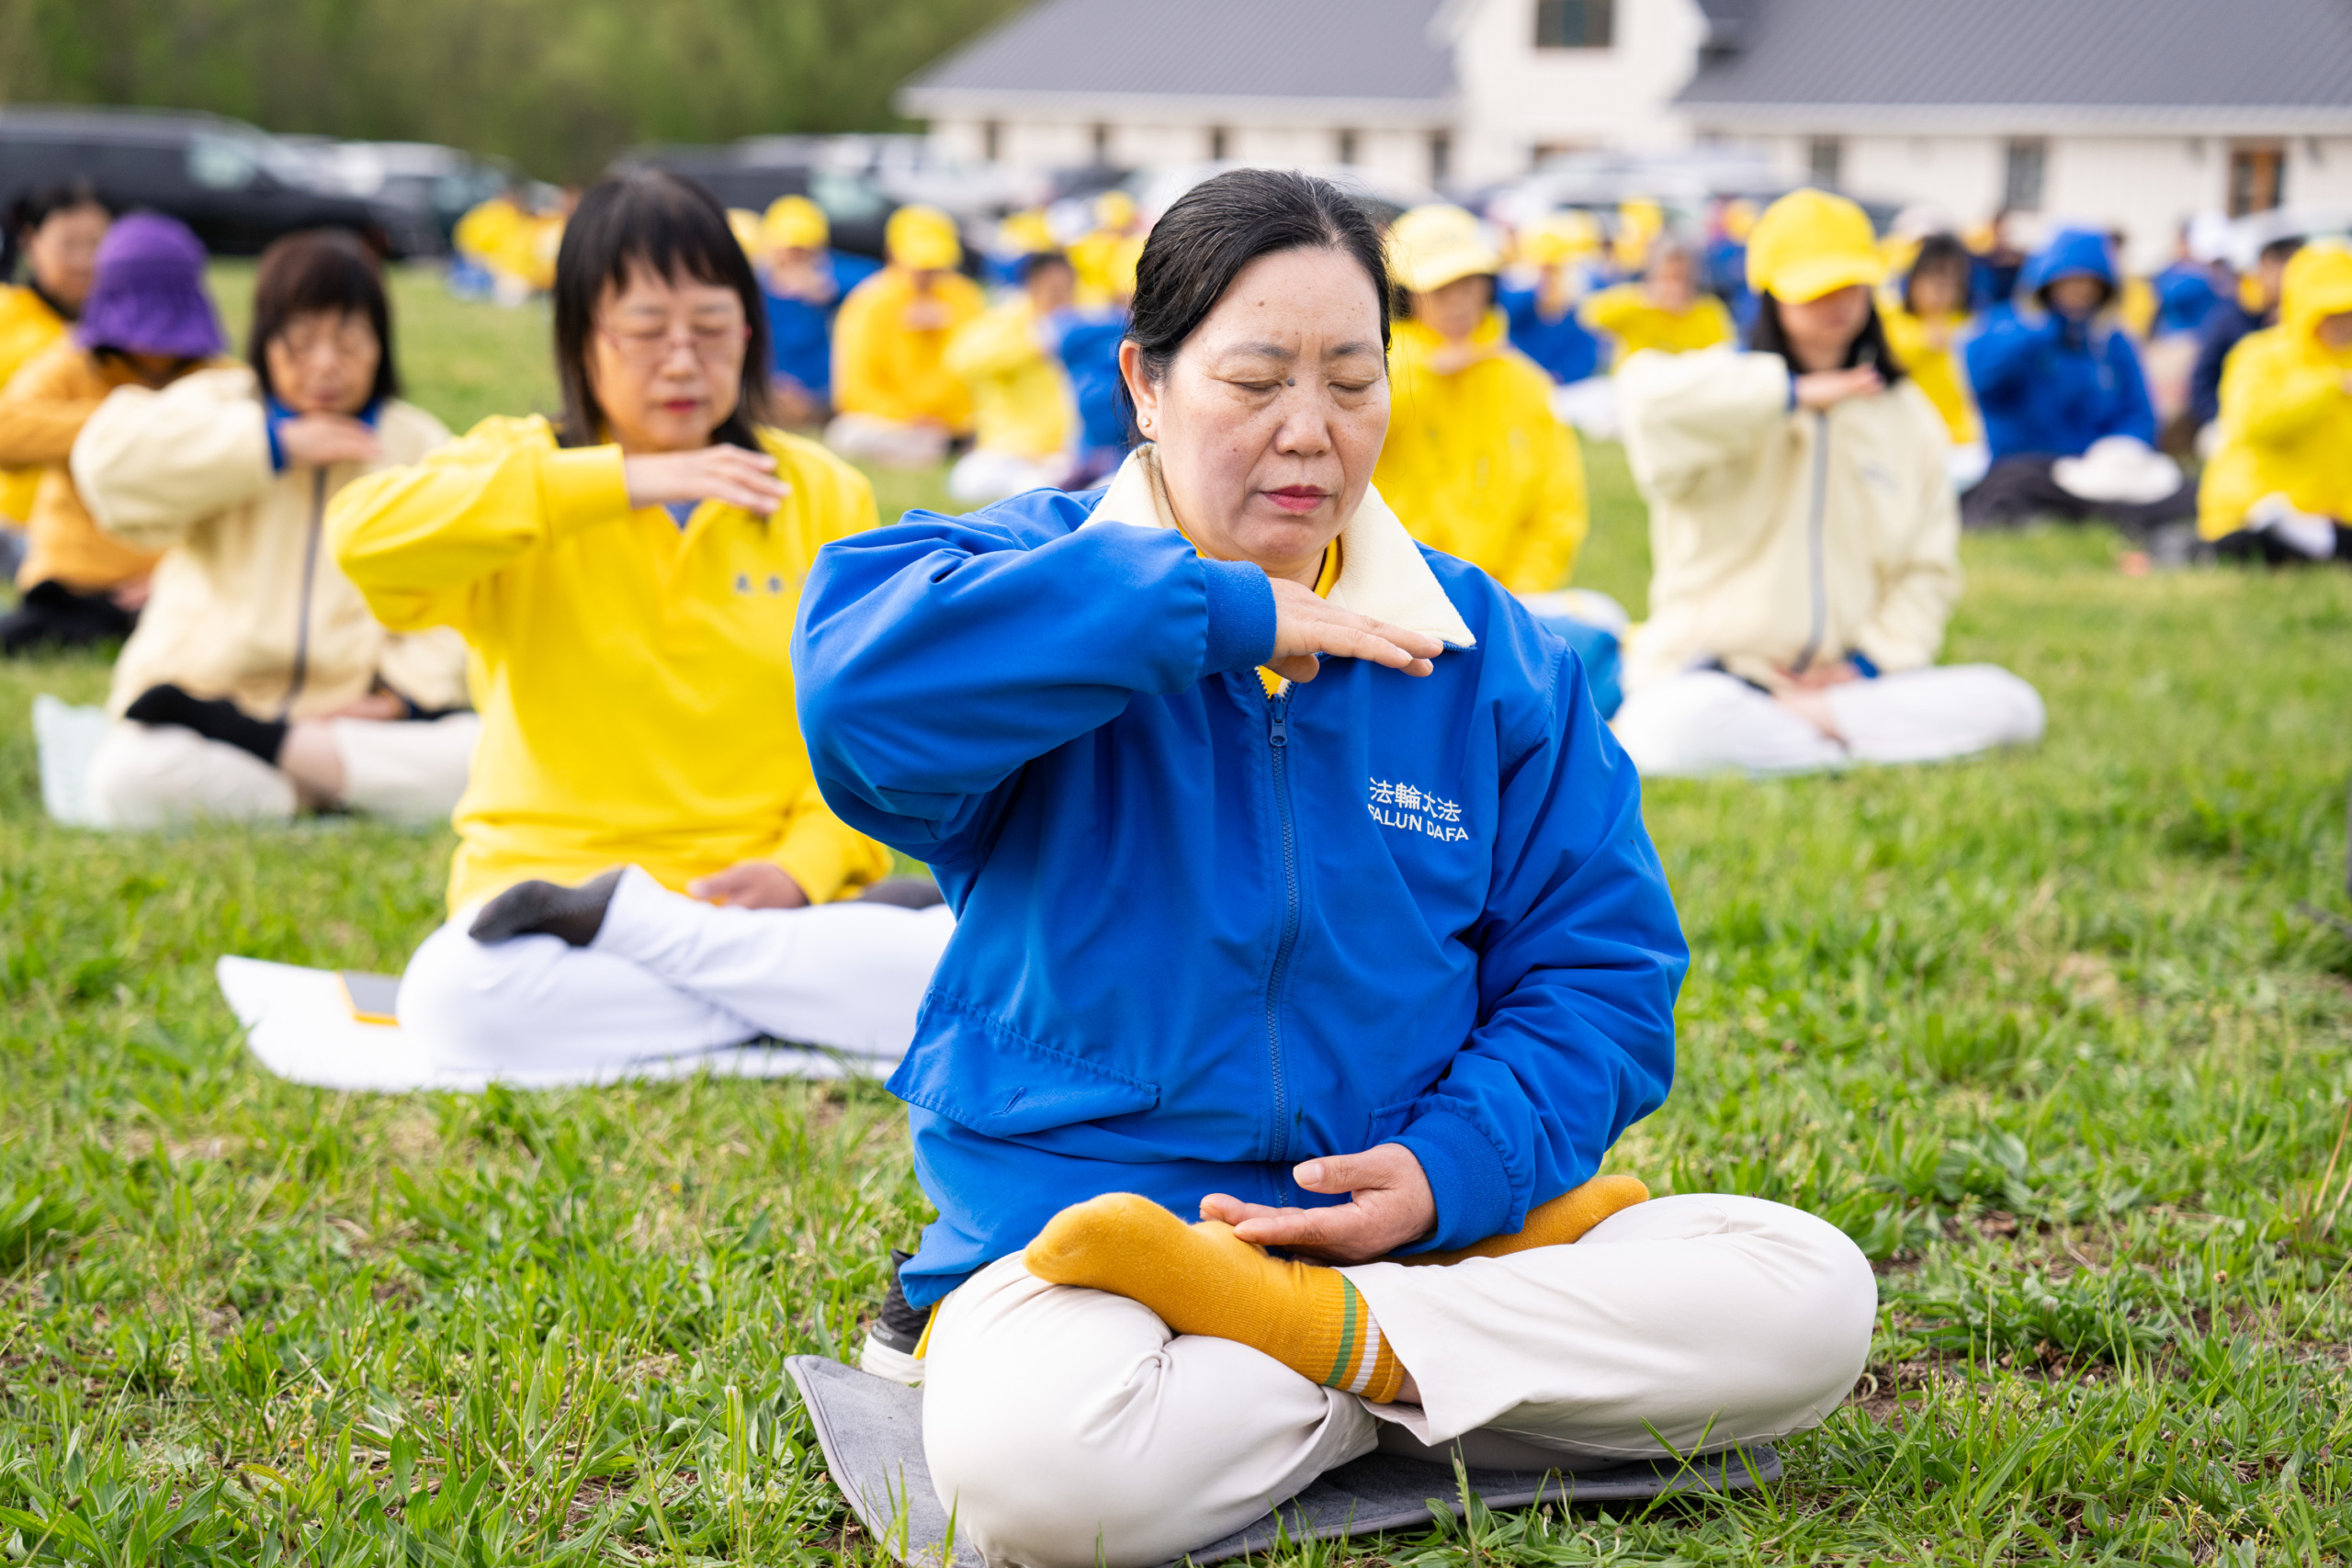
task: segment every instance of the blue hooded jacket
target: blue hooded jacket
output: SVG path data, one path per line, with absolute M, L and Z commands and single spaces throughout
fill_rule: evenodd
M 1964 351 L 1992 460 L 2020 455 L 2078 456 L 2101 437 L 2127 434 L 2153 445 L 2156 436 L 2154 415 L 2138 356 L 2128 336 L 2097 318 L 2075 321 L 2047 309 L 2043 292 L 2054 280 L 2070 276 L 2097 276 L 2114 295 L 2117 280 L 2108 240 L 2093 231 L 2064 230 L 2029 264 L 2019 284 L 2023 300 L 1991 310 Z
M 1673 1002 L 1689 959 L 1660 864 L 1641 821 L 1636 773 L 1594 712 L 1577 659 L 1481 570 L 1417 546 L 1374 491 L 1346 527 L 1332 602 L 1441 636 L 1453 645 L 1421 679 L 1364 661 L 1329 660 L 1317 679 L 1269 698 L 1256 669 L 1274 645 L 1272 591 L 1258 567 L 1203 559 L 1170 523 L 1145 447 L 1100 495 L 1035 491 L 963 518 L 923 513 L 824 547 L 805 585 L 794 652 L 802 727 L 824 795 L 844 820 L 930 863 L 959 920 L 891 1089 L 909 1103 L 918 1176 L 940 1214 L 900 1278 L 911 1303 L 931 1303 L 988 1261 L 1019 1251 L 1063 1207 L 1108 1191 L 1139 1192 L 1190 1218 L 1211 1191 L 1274 1205 L 1343 1202 L 1291 1186 L 1296 1161 L 1398 1142 L 1416 1154 L 1436 1197 L 1437 1227 L 1412 1250 L 1456 1247 L 1521 1227 L 1529 1208 L 1588 1179 L 1624 1128 L 1662 1103 L 1672 1078 Z
M 771 335 L 772 368 L 775 376 L 791 379 L 814 395 L 829 396 L 831 382 L 831 328 L 842 300 L 860 283 L 880 269 L 880 264 L 865 257 L 829 250 L 823 264 L 833 279 L 835 289 L 831 301 L 824 305 L 763 292 Z
M 1503 289 L 1498 298 L 1509 322 L 1509 335 L 1511 344 L 1544 368 L 1556 384 L 1582 381 L 1599 372 L 1600 344 L 1597 335 L 1582 322 L 1573 303 L 1557 320 L 1546 321 L 1541 314 L 1538 289 Z

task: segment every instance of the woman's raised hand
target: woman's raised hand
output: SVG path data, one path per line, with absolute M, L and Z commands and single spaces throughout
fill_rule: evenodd
M 778 510 L 790 487 L 776 478 L 777 460 L 770 455 L 723 443 L 691 451 L 625 457 L 624 476 L 631 509 L 712 499 L 764 517 Z
M 1295 682 L 1311 682 L 1318 671 L 1317 654 L 1368 660 L 1419 677 L 1431 673 L 1433 660 L 1444 648 L 1436 637 L 1402 628 L 1332 605 L 1306 587 L 1285 578 L 1271 579 L 1277 611 L 1277 632 L 1273 654 L 1267 663 L 1278 674 Z
M 309 413 L 284 422 L 277 426 L 279 447 L 288 468 L 322 468 L 343 463 L 367 463 L 378 460 L 383 451 L 375 431 L 360 420 L 334 413 Z
M 1842 369 L 1802 374 L 1793 378 L 1793 395 L 1799 407 L 1821 412 L 1849 398 L 1876 394 L 1884 389 L 1884 380 L 1874 366 L 1859 366 Z
M 1244 1202 L 1227 1194 L 1213 1194 L 1202 1200 L 1201 1218 L 1229 1223 L 1241 1239 L 1263 1247 L 1276 1247 L 1344 1264 L 1378 1258 L 1429 1234 L 1438 1222 L 1433 1192 L 1419 1160 L 1407 1146 L 1390 1142 L 1359 1154 L 1313 1158 L 1295 1168 L 1291 1177 L 1302 1189 L 1326 1194 L 1351 1194 L 1349 1203 L 1317 1208 L 1281 1208 Z

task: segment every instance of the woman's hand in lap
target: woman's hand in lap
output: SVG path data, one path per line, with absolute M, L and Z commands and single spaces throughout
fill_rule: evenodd
M 763 516 L 775 513 L 790 488 L 776 477 L 777 462 L 772 455 L 722 444 L 691 451 L 639 455 L 624 457 L 624 474 L 629 505 L 634 509 L 712 499 Z
M 1284 578 L 1271 578 L 1277 611 L 1277 640 L 1268 666 L 1285 678 L 1301 683 L 1314 679 L 1318 671 L 1317 654 L 1369 660 L 1419 677 L 1431 673 L 1431 660 L 1443 650 L 1442 641 L 1431 636 L 1401 628 L 1330 604 L 1308 588 Z
M 740 908 L 799 908 L 809 904 L 806 894 L 791 875 L 773 862 L 754 860 L 742 862 L 716 874 L 689 882 L 686 890 L 690 897 L 710 903 Z
M 1351 1203 L 1319 1208 L 1281 1208 L 1248 1203 L 1225 1194 L 1212 1194 L 1201 1202 L 1202 1218 L 1231 1223 L 1240 1239 L 1338 1263 L 1363 1262 L 1385 1256 L 1430 1234 L 1438 1220 L 1433 1193 L 1417 1157 L 1405 1145 L 1390 1143 L 1356 1155 L 1327 1156 L 1301 1163 L 1293 1172 L 1294 1181 L 1307 1190 L 1329 1194 L 1351 1193 Z

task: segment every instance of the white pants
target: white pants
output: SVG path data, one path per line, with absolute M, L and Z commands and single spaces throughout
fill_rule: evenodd
M 95 812 L 105 826 L 141 829 L 199 818 L 240 821 L 287 821 L 297 813 L 298 791 L 288 775 L 243 750 L 175 725 L 147 726 L 120 719 L 111 726 L 91 758 L 88 787 Z M 343 804 L 355 810 L 404 823 L 424 824 L 447 819 L 466 786 L 481 720 L 472 713 L 458 713 L 428 722 L 328 721 L 346 778 Z
M 477 908 L 465 909 L 426 939 L 407 965 L 398 998 L 400 1023 L 424 1042 L 438 1067 L 483 1072 L 523 1085 L 542 1075 L 574 1079 L 582 1066 L 616 1066 L 711 1051 L 764 1036 L 842 1053 L 886 1075 L 910 1044 L 919 1004 L 956 922 L 944 905 L 923 910 L 852 901 L 792 910 L 725 908 L 673 893 L 633 866 L 624 875 L 593 944 L 577 949 L 548 934 L 484 945 L 467 933 Z
M 876 415 L 847 412 L 836 416 L 824 430 L 824 443 L 842 457 L 888 467 L 923 468 L 944 459 L 950 442 L 949 433 L 937 425 L 898 422 Z
M 958 458 L 950 469 L 945 483 L 951 499 L 967 505 L 984 505 L 1036 489 L 1057 487 L 1072 475 L 1077 466 L 1066 453 L 1037 459 L 1014 453 L 976 447 Z
M 1119 1295 L 1036 1280 L 1015 1256 L 995 1262 L 941 1303 L 924 1364 L 923 1434 L 928 1464 L 942 1503 L 994 1568 L 1088 1568 L 1160 1563 L 1238 1529 L 1331 1468 L 1381 1446 L 1421 1454 L 1460 1440 L 1465 1462 L 1574 1471 L 1664 1456 L 1659 1438 L 1685 1455 L 1772 1439 L 1815 1425 L 1841 1402 L 1866 1362 L 1878 1298 L 1871 1266 L 1850 1240 L 1820 1218 L 1758 1199 L 1702 1195 L 1660 1198 L 1612 1215 L 1575 1244 L 1438 1268 L 1377 1263 L 1347 1269 L 1426 1403 L 1379 1406 L 1308 1381 L 1257 1350 L 1221 1337 L 1173 1335 L 1151 1311 Z
M 1833 740 L 1804 718 L 1745 682 L 1719 671 L 1691 671 L 1645 687 L 1626 698 L 1611 727 L 1644 777 L 1696 776 L 1730 772 L 1770 773 L 1822 771 L 1858 762 L 1912 763 L 1960 758 L 2004 745 L 2036 742 L 2043 733 L 2046 713 L 2033 686 L 1996 665 L 1932 667 L 1828 687 L 1825 694 L 1845 740 Z

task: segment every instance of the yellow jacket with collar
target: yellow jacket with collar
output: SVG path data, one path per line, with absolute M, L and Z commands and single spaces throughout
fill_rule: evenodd
M 957 330 L 981 314 L 985 301 L 976 283 L 957 274 L 937 276 L 931 298 L 944 303 L 950 318 L 945 327 L 918 329 L 907 325 L 904 315 L 919 298 L 910 272 L 889 265 L 853 288 L 842 302 L 834 327 L 833 400 L 839 412 L 870 415 L 900 423 L 934 422 L 959 434 L 970 430 L 973 400 L 964 382 L 944 365 L 947 344 Z
M 949 339 L 943 360 L 945 368 L 967 386 L 973 401 L 977 447 L 1034 459 L 1055 456 L 1070 446 L 1076 421 L 1072 396 L 1062 366 L 1041 340 L 1036 310 L 1027 299 L 1016 295 L 964 325 Z
M 1451 375 L 1440 375 L 1431 363 L 1446 340 L 1417 321 L 1396 322 L 1390 355 L 1393 412 L 1374 478 L 1380 491 L 1417 539 L 1480 567 L 1514 592 L 1545 592 L 1566 581 L 1589 526 L 1585 478 L 1576 435 L 1550 412 L 1550 378 L 1505 342 L 1505 319 L 1495 310 L 1471 338 L 1490 355 Z
M 5 388 L 19 369 L 66 334 L 68 324 L 33 288 L 0 284 L 0 388 Z M 28 520 L 40 475 L 39 466 L 0 468 L 0 519 L 21 524 Z
M 70 464 L 75 487 L 102 530 L 138 547 L 164 551 L 152 577 L 151 596 L 117 662 L 107 706 L 117 715 L 149 687 L 168 681 L 202 698 L 229 698 L 257 716 L 310 717 L 332 712 L 368 694 L 379 681 L 422 708 L 447 709 L 467 705 L 466 649 L 456 634 L 445 628 L 406 637 L 386 631 L 324 548 L 324 513 L 332 495 L 364 471 L 359 465 L 274 469 L 260 388 L 253 370 L 242 367 L 193 373 L 160 391 L 127 385 L 111 393 L 80 431 Z M 396 399 L 379 410 L 375 425 L 389 463 L 416 462 L 451 438 L 437 418 Z
M 2242 529 L 2249 511 L 2267 495 L 2283 494 L 2297 510 L 2352 523 L 2352 352 L 2331 352 L 2317 336 L 2320 323 L 2330 314 L 2352 311 L 2352 247 L 2324 242 L 2308 246 L 2290 262 L 2284 284 L 2279 324 L 2245 336 L 2230 354 L 2222 378 L 2218 446 L 2203 474 L 2199 492 L 2199 533 L 2209 540 Z
M 1932 322 L 1894 303 L 1881 300 L 1880 312 L 1888 344 L 1895 359 L 1937 409 L 1954 445 L 1969 445 L 1984 439 L 1967 383 L 1964 358 L 1957 344 L 1970 320 L 1964 312 L 1948 312 L 1940 322 Z M 1940 326 L 1942 342 L 1937 344 L 1935 328 Z
M 1712 295 L 1700 293 L 1690 309 L 1676 313 L 1653 305 L 1644 286 L 1635 282 L 1615 286 L 1589 297 L 1579 310 L 1579 317 L 1589 328 L 1610 334 L 1617 343 L 1612 367 L 1622 367 L 1632 355 L 1645 349 L 1672 353 L 1692 352 L 1730 343 L 1736 337 L 1736 325 L 1723 300 Z
M 1958 506 L 1947 475 L 1948 441 L 1939 415 L 1908 378 L 1883 394 L 1849 399 L 1821 414 L 1793 407 L 1787 365 L 1778 355 L 1719 350 L 1688 355 L 1638 354 L 1618 375 L 1619 407 L 1632 474 L 1650 508 L 1653 564 L 1649 620 L 1635 631 L 1626 650 L 1624 684 L 1628 693 L 1712 660 L 1747 680 L 1859 653 L 1887 673 L 1931 664 L 1962 588 Z
M 483 730 L 469 785 L 454 816 L 460 840 L 448 892 L 453 911 L 533 876 L 569 883 L 632 862 L 673 889 L 747 859 L 773 859 L 817 902 L 835 898 L 887 872 L 888 852 L 838 820 L 818 793 L 797 725 L 790 643 L 801 581 L 820 545 L 875 526 L 876 507 L 865 479 L 816 444 L 772 431 L 760 435 L 791 492 L 771 519 L 706 501 L 683 531 L 662 508 L 630 509 L 617 446 L 561 449 L 546 420 L 492 418 L 421 463 L 359 478 L 330 507 L 329 535 L 337 560 L 385 625 L 400 632 L 453 626 L 473 649 Z

